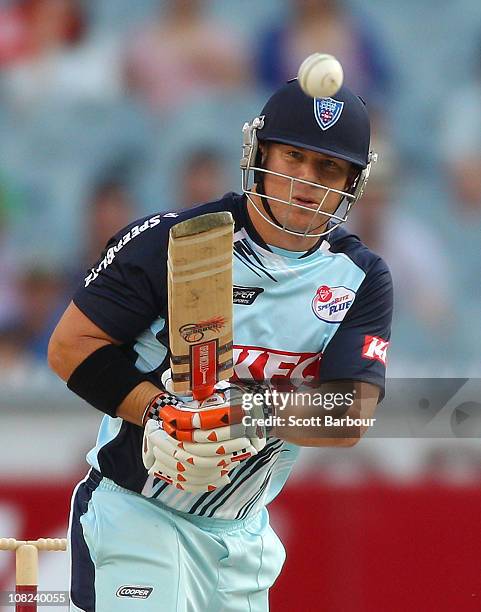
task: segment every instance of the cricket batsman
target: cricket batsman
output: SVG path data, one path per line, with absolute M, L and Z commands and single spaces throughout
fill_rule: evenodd
M 69 533 L 71 557 L 71 610 L 89 612 L 247 612 L 268 611 L 268 592 L 282 569 L 286 551 L 269 523 L 267 505 L 281 492 L 302 446 L 353 446 L 372 422 L 375 409 L 384 392 L 386 357 L 392 317 L 392 280 L 385 263 L 342 226 L 364 190 L 375 156 L 370 149 L 370 125 L 365 103 L 345 86 L 330 98 L 311 98 L 293 80 L 274 93 L 258 116 L 244 125 L 241 165 L 243 194 L 229 193 L 220 199 L 182 212 L 156 213 L 131 223 L 109 241 L 95 266 L 89 270 L 54 332 L 49 345 L 49 364 L 73 392 L 104 413 L 96 443 L 86 457 L 91 469 L 73 494 Z M 166 265 L 169 230 L 174 225 L 199 214 L 229 210 L 234 219 L 234 378 L 201 403 L 173 394 L 170 386 Z M 291 400 L 282 407 L 292 418 L 306 411 L 296 406 L 295 390 L 308 388 L 327 398 L 350 396 L 342 403 L 317 405 L 313 410 L 317 420 L 310 427 L 282 425 L 267 394 L 273 390 L 289 390 Z M 253 384 L 265 391 L 265 403 L 244 402 Z M 250 419 L 238 420 L 239 410 L 249 412 Z

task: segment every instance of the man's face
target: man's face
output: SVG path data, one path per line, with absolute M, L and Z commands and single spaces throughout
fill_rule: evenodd
M 313 221 L 313 215 L 323 200 L 321 211 L 333 214 L 339 206 L 342 196 L 335 192 L 329 192 L 325 189 L 298 182 L 293 183 L 287 178 L 263 173 L 264 193 L 269 197 L 292 202 L 302 207 L 283 204 L 269 198 L 268 202 L 274 215 L 280 224 L 290 231 L 315 233 L 321 231 L 330 219 L 324 215 L 318 213 Z M 356 171 L 350 162 L 295 146 L 276 143 L 262 144 L 263 167 L 268 170 L 321 185 L 327 188 L 343 191 L 348 191 L 356 175 Z

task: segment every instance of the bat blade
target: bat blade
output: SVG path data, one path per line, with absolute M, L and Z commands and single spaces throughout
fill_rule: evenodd
M 182 395 L 192 391 L 196 399 L 203 399 L 212 394 L 215 383 L 232 377 L 232 363 L 233 311 L 232 287 L 233 217 L 228 211 L 210 213 L 181 222 L 171 228 L 169 238 L 167 274 L 168 278 L 169 335 L 173 390 Z

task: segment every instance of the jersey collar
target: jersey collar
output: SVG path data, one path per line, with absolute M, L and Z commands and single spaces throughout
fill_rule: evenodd
M 236 223 L 236 231 L 243 227 L 251 240 L 262 248 L 278 255 L 292 259 L 304 259 L 315 253 L 321 248 L 327 247 L 323 243 L 328 242 L 322 237 L 307 251 L 292 251 L 271 245 L 267 244 L 256 230 L 247 211 L 247 199 L 245 195 L 240 195 L 232 193 L 234 216 Z

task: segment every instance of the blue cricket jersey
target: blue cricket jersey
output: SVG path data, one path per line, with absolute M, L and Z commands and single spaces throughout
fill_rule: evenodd
M 156 214 L 133 223 L 110 239 L 97 265 L 89 271 L 84 283 L 75 294 L 74 302 L 85 315 L 112 337 L 122 342 L 121 348 L 137 367 L 160 386 L 160 376 L 169 366 L 166 266 L 169 229 L 172 225 L 196 215 L 224 210 L 230 211 L 235 219 L 234 257 L 234 377 L 243 380 L 267 381 L 296 386 L 304 382 L 350 379 L 375 384 L 384 392 L 385 366 L 392 316 L 392 280 L 386 264 L 351 234 L 339 227 L 307 253 L 297 253 L 266 245 L 254 229 L 247 214 L 245 197 L 230 193 L 218 201 L 180 212 Z M 271 436 L 262 452 L 238 465 L 230 474 L 231 484 L 213 492 L 194 494 L 179 490 L 161 480 L 149 476 L 142 463 L 142 428 L 121 419 L 104 416 L 96 445 L 87 455 L 88 462 L 105 476 L 123 487 L 152 498 L 183 512 L 226 519 L 240 519 L 257 512 L 277 495 L 285 483 L 300 450 L 296 445 Z

